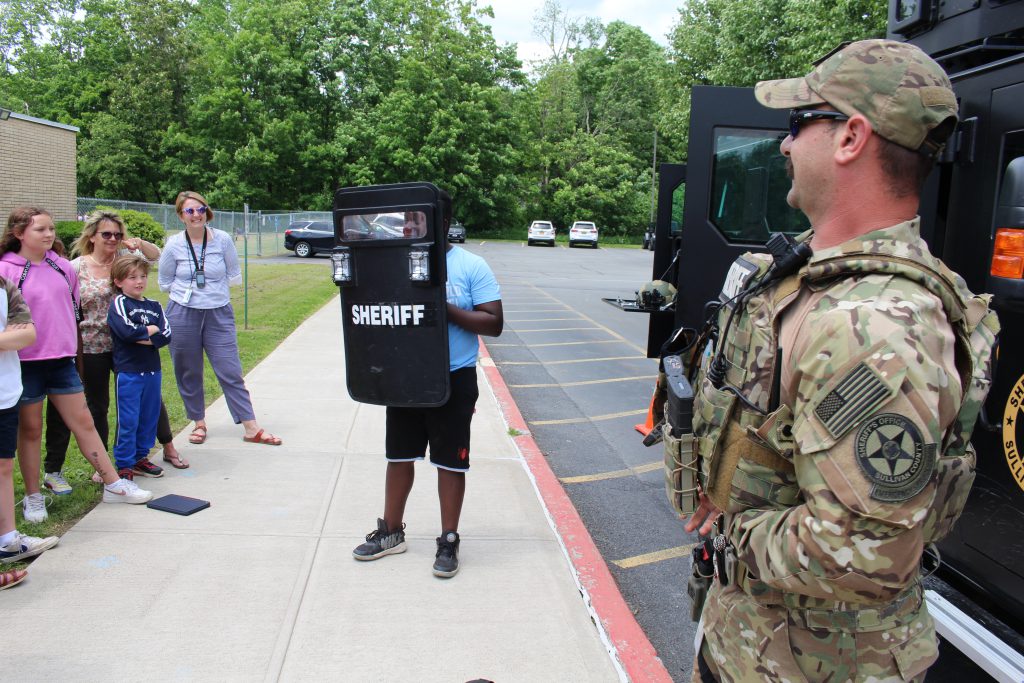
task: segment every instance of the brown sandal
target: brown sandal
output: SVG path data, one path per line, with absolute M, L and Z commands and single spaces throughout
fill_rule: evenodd
M 19 569 L 0 572 L 0 590 L 6 589 L 18 584 L 27 577 L 27 571 Z
M 180 454 L 171 455 L 169 456 L 164 453 L 163 461 L 169 463 L 173 467 L 177 469 L 186 469 L 190 467 L 190 463 L 180 457 Z
M 204 426 L 196 426 L 189 435 L 189 442 L 195 445 L 199 445 L 204 443 L 207 437 L 208 429 Z
M 265 433 L 264 429 L 260 429 L 253 437 L 243 436 L 243 441 L 250 443 L 257 443 L 274 446 L 279 446 L 282 444 L 282 440 L 278 437 L 272 434 Z

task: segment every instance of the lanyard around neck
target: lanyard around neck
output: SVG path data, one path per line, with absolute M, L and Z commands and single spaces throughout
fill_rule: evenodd
M 70 280 L 61 267 L 48 257 L 44 257 L 44 262 L 56 271 L 62 275 L 68 287 L 75 316 L 76 323 L 80 323 L 83 320 L 78 301 L 75 299 L 73 289 Z M 32 263 L 26 258 L 26 264 L 19 279 L 18 286 L 20 292 L 23 288 L 24 283 L 27 279 Z
M 207 249 L 208 230 L 204 225 L 204 231 L 200 257 L 198 259 L 192 243 L 191 237 L 186 233 L 186 242 L 188 246 L 195 269 L 196 274 L 204 273 L 205 256 Z

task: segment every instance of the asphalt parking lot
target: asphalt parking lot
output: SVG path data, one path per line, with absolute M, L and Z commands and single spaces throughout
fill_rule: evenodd
M 484 340 L 537 441 L 569 495 L 644 630 L 675 680 L 689 680 L 695 624 L 690 619 L 685 587 L 690 569 L 689 553 L 695 538 L 685 533 L 666 500 L 660 448 L 645 448 L 633 426 L 644 421 L 657 371 L 657 360 L 646 359 L 647 314 L 625 313 L 601 301 L 602 297 L 632 296 L 651 276 L 653 254 L 644 250 L 607 248 L 592 250 L 524 246 L 513 243 L 471 242 L 465 247 L 487 259 L 501 284 L 506 325 L 501 338 Z

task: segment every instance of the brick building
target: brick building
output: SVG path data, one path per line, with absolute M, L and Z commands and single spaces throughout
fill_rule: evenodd
M 8 118 L 0 120 L 0 222 L 5 224 L 7 216 L 15 206 L 28 204 L 44 208 L 51 212 L 55 220 L 68 220 L 76 218 L 77 183 L 76 178 L 76 138 L 79 128 L 16 113 L 10 113 Z

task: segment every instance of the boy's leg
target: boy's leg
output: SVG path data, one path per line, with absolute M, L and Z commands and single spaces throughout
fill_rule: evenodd
M 388 460 L 385 485 L 384 517 L 378 519 L 377 529 L 366 536 L 366 542 L 353 549 L 354 558 L 361 561 L 374 560 L 386 555 L 404 552 L 406 548 L 403 521 L 406 504 L 414 482 L 415 474 L 415 461 L 424 458 L 427 439 L 421 412 L 415 409 L 388 407 L 386 419 L 386 456 Z
M 400 529 L 404 519 L 404 512 L 408 498 L 413 486 L 415 474 L 415 462 L 389 462 L 386 469 L 384 519 L 389 531 Z
M 440 506 L 442 531 L 458 531 L 460 517 L 465 494 L 465 473 L 452 471 L 438 468 L 438 491 Z
M 138 427 L 136 434 L 135 462 L 147 458 L 156 441 L 157 426 L 159 419 L 161 407 L 160 391 L 161 387 L 161 374 L 157 373 L 141 375 L 142 390 L 139 405 Z
M 136 445 L 140 419 L 141 403 L 144 387 L 144 379 L 140 374 L 120 372 L 117 376 L 117 415 L 118 430 L 113 452 L 116 466 L 118 470 L 129 469 L 134 466 L 136 459 Z

